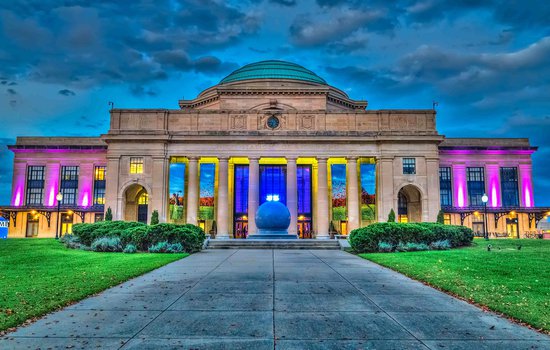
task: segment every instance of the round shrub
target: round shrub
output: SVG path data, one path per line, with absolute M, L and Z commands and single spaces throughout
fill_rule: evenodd
M 379 243 L 382 242 L 396 246 L 401 243 L 405 245 L 408 243 L 421 243 L 429 246 L 433 242 L 444 240 L 448 240 L 452 247 L 464 246 L 471 244 L 473 237 L 473 230 L 462 226 L 445 225 L 433 223 L 397 223 L 389 222 L 387 223 L 376 223 L 368 226 L 353 230 L 349 236 L 349 241 L 352 248 L 358 253 L 365 252 L 373 252 L 379 250 Z
M 129 244 L 124 248 L 123 253 L 128 253 L 130 254 L 138 252 L 136 246 L 132 244 Z
M 93 241 L 91 245 L 91 250 L 98 252 L 122 252 L 123 248 L 120 238 L 116 237 L 102 237 Z

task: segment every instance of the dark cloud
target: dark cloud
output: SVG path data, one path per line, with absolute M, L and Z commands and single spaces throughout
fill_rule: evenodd
M 8 93 L 8 94 L 13 95 L 17 95 L 17 92 L 13 89 L 10 88 L 6 90 Z
M 157 96 L 157 92 L 156 92 L 150 88 L 147 88 L 143 86 L 131 86 L 130 89 L 131 94 L 140 97 L 144 96 L 148 96 L 152 97 Z
M 367 30 L 370 32 L 382 32 L 387 33 L 392 31 L 397 24 L 395 16 L 389 13 L 388 9 L 380 8 L 367 9 L 359 8 L 337 7 L 339 8 L 331 8 L 327 17 L 317 16 L 303 15 L 296 18 L 290 27 L 290 33 L 292 41 L 299 46 L 321 46 L 333 42 L 338 42 L 350 35 L 360 30 Z
M 99 84 L 126 83 L 141 84 L 166 78 L 187 70 L 192 70 L 206 74 L 216 73 L 228 67 L 218 58 L 200 58 L 207 52 L 235 44 L 244 37 L 255 33 L 259 27 L 259 16 L 253 11 L 239 8 L 224 2 L 211 0 L 171 1 L 106 1 L 98 2 L 53 0 L 46 3 L 32 0 L 5 3 L 0 11 L 0 39 L 3 43 L 0 49 L 0 74 L 6 78 L 15 77 L 41 82 L 65 84 L 80 87 L 95 86 Z M 180 52 L 181 62 L 175 62 L 174 52 Z
M 63 89 L 58 91 L 59 94 L 65 96 L 74 96 L 77 94 L 73 91 L 68 89 Z
M 297 4 L 297 0 L 269 0 L 270 2 L 285 6 L 295 6 Z

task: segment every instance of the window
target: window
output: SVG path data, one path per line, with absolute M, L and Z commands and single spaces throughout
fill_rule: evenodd
M 444 214 L 443 216 L 443 220 L 445 225 L 451 225 L 451 214 Z
M 416 174 L 416 165 L 415 158 L 403 158 L 403 174 Z
M 439 171 L 440 189 L 440 203 L 442 207 L 448 207 L 452 206 L 452 196 L 451 173 L 451 167 L 440 167 Z
M 408 221 L 408 201 L 401 191 L 398 194 L 398 216 L 397 218 L 399 223 L 407 223 Z
M 96 166 L 94 173 L 94 186 L 93 201 L 93 205 L 105 205 L 105 187 L 106 181 L 105 177 L 106 173 L 106 166 Z
M 142 174 L 143 172 L 143 157 L 131 157 L 130 160 L 130 173 L 133 174 Z
M 519 206 L 518 183 L 518 175 L 516 167 L 501 167 L 500 170 L 501 183 L 502 201 L 502 206 L 506 207 L 510 207 Z
M 27 171 L 27 178 L 26 205 L 43 205 L 44 183 L 44 166 L 28 166 Z
M 467 167 L 467 183 L 469 203 L 470 206 L 483 206 L 482 197 L 485 192 L 484 167 Z
M 72 234 L 72 230 L 74 218 L 73 214 L 66 213 L 62 213 L 61 216 L 61 235 L 68 234 Z
M 104 214 L 102 213 L 95 213 L 94 216 L 94 222 L 97 222 L 104 221 Z
M 144 193 L 141 194 L 138 199 L 138 205 L 147 205 L 148 203 L 148 194 L 144 192 Z
M 61 171 L 60 192 L 63 196 L 61 204 L 64 205 L 76 205 L 77 194 L 78 190 L 78 186 L 79 166 L 62 166 Z

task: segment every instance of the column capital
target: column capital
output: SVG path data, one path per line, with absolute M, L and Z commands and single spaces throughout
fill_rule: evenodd
M 228 162 L 230 157 L 226 156 L 222 156 L 220 157 L 219 155 L 218 160 L 220 162 Z
M 297 156 L 287 156 L 284 158 L 288 161 L 287 162 L 289 161 L 296 162 L 298 158 Z
M 261 157 L 257 156 L 250 156 L 248 158 L 250 163 L 251 162 L 259 162 L 259 161 Z
M 187 156 L 187 159 L 190 161 L 199 161 L 200 157 L 198 156 Z
M 358 158 L 357 156 L 350 156 L 346 157 L 347 162 L 357 162 Z

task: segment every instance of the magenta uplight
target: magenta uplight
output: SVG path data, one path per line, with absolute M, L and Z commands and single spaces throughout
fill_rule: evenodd
M 13 205 L 16 206 L 21 206 L 22 204 L 21 197 L 21 193 L 22 191 L 20 187 L 16 190 L 16 192 L 13 201 Z
M 500 168 L 497 166 L 488 166 L 486 167 L 488 182 L 489 194 L 490 194 L 489 198 L 491 207 L 498 207 L 501 205 L 500 194 L 500 183 L 499 178 Z
M 455 202 L 457 206 L 461 208 L 467 206 L 466 196 L 467 192 L 466 191 L 466 184 L 465 167 L 455 166 L 453 169 L 453 174 L 454 182 L 453 186 L 454 188 Z

